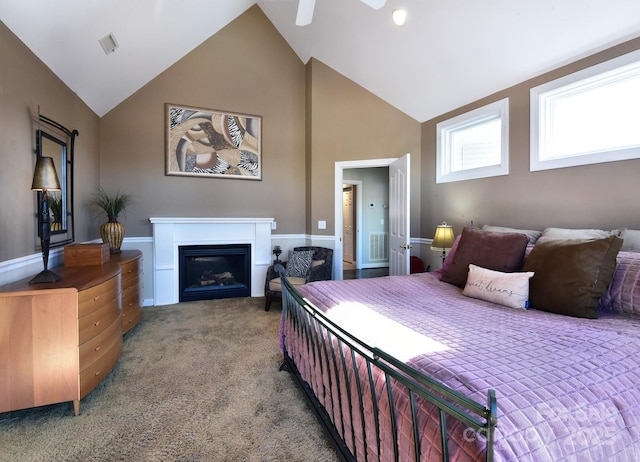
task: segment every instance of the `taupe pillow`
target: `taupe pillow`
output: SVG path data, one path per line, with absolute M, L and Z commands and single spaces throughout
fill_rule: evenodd
M 500 226 L 484 225 L 481 229 L 488 231 L 515 233 L 521 233 L 527 235 L 530 245 L 534 245 L 535 243 L 542 234 L 542 231 L 504 227 Z
M 634 252 L 640 252 L 640 230 L 630 230 L 625 228 L 621 230 L 620 237 L 624 240 L 623 245 L 621 251 Z
M 617 230 L 612 231 L 608 230 L 592 229 L 584 229 L 562 228 L 549 227 L 544 229 L 540 238 L 541 240 L 556 239 L 572 239 L 576 240 L 580 239 L 584 240 L 589 239 L 598 239 L 620 234 Z
M 475 228 L 464 228 L 450 266 L 442 273 L 441 280 L 463 288 L 466 284 L 470 263 L 487 269 L 504 272 L 513 272 L 521 269 L 528 238 L 525 234 L 486 231 Z
M 622 238 L 611 236 L 603 239 L 581 240 L 562 239 L 543 241 L 538 241 L 528 257 L 522 271 L 533 271 L 535 274 L 530 282 L 530 307 L 541 310 L 583 318 L 597 318 L 598 301 L 606 291 L 614 274 L 616 263 L 616 257 L 622 245 Z

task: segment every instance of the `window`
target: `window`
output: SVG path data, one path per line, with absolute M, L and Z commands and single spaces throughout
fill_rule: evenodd
M 509 100 L 507 98 L 474 110 L 437 124 L 437 140 L 436 183 L 442 183 L 488 177 L 508 174 L 508 108 Z
M 530 169 L 534 171 L 636 158 L 640 158 L 640 131 L 638 127 L 640 120 L 640 50 L 541 85 L 531 90 L 531 148 Z

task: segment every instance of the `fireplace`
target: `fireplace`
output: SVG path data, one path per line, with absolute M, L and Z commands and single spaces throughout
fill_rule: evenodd
M 274 222 L 274 218 L 225 218 L 203 217 L 150 217 L 153 228 L 153 254 L 154 306 L 179 303 L 179 246 L 246 244 L 250 244 L 251 248 L 250 260 L 251 264 L 250 281 L 251 297 L 264 297 L 264 283 L 268 267 L 272 264 L 271 243 L 271 230 Z
M 247 297 L 251 295 L 251 244 L 227 244 L 225 245 L 201 245 L 179 246 L 179 302 L 238 297 Z

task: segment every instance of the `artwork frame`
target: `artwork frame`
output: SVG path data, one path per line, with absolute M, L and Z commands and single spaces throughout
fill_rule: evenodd
M 262 180 L 262 117 L 258 115 L 244 114 L 236 112 L 165 103 L 166 139 L 166 175 L 214 178 L 228 178 L 248 180 Z

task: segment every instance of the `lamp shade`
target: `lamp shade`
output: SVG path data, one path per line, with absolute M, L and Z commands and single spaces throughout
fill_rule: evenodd
M 451 248 L 455 239 L 453 228 L 445 223 L 441 223 L 443 224 L 437 226 L 433 240 L 432 239 L 431 250 L 443 250 Z
M 60 190 L 61 188 L 58 178 L 53 159 L 50 157 L 38 157 L 35 168 L 31 189 L 36 191 L 49 190 Z

